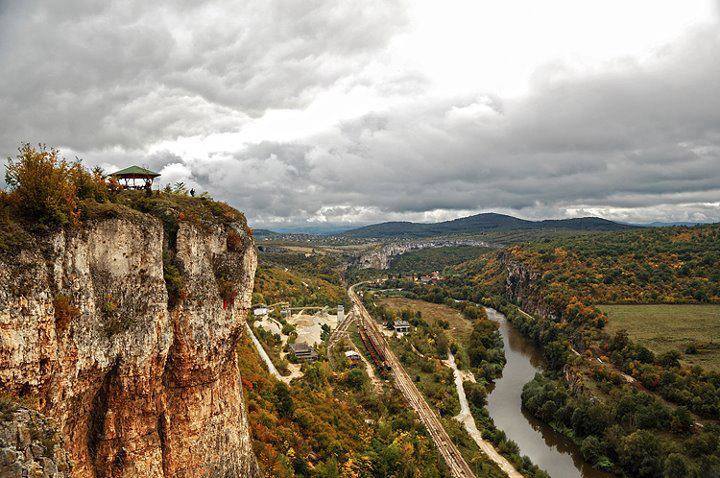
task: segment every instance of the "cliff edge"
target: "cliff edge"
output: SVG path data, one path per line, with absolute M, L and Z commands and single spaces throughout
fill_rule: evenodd
M 72 464 L 47 476 L 98 477 L 254 477 L 259 475 L 252 448 L 235 350 L 251 300 L 257 253 L 244 217 L 229 207 L 208 200 L 185 197 L 177 205 L 165 195 L 144 199 L 140 193 L 127 196 L 132 208 L 119 203 L 97 211 L 88 211 L 79 225 L 24 236 L 22 248 L 0 255 L 0 389 L 11 397 L 26 403 L 56 424 Z M 192 214 L 194 206 L 200 207 L 206 214 Z

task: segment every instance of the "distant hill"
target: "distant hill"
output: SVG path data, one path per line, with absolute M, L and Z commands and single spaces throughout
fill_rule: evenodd
M 279 233 L 266 229 L 253 229 L 253 233 L 254 237 L 267 237 L 280 235 Z
M 477 215 L 436 223 L 389 222 L 371 225 L 344 232 L 342 235 L 352 237 L 393 237 L 397 236 L 416 237 L 425 237 L 439 235 L 476 233 L 529 229 L 556 229 L 586 231 L 614 231 L 634 228 L 634 226 L 614 222 L 596 217 L 590 217 L 556 220 L 530 221 L 503 214 L 491 213 L 482 213 Z
M 637 224 L 641 226 L 654 227 L 671 227 L 678 226 L 691 227 L 704 224 L 708 224 L 710 223 L 694 222 L 651 222 L 653 223 L 641 224 Z
M 273 235 L 315 235 L 322 236 L 337 235 L 359 226 L 352 226 L 352 227 L 345 225 L 323 224 L 325 225 L 304 225 L 296 226 L 274 227 L 273 230 L 262 228 L 254 229 L 256 235 L 272 236 Z

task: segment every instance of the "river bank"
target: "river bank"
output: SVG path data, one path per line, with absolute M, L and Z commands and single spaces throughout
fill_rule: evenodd
M 497 428 L 503 430 L 509 438 L 517 443 L 523 455 L 527 455 L 534 463 L 556 478 L 609 478 L 613 475 L 596 470 L 583 460 L 578 449 L 572 442 L 523 411 L 521 397 L 523 386 L 542 370 L 542 357 L 540 351 L 509 324 L 504 315 L 491 308 L 486 308 L 488 318 L 498 324 L 499 332 L 502 336 L 506 359 L 502 377 L 496 380 L 494 387 L 488 396 L 487 409 Z
M 480 449 L 506 473 L 509 478 L 523 478 L 523 475 L 517 471 L 513 465 L 504 457 L 500 455 L 492 444 L 483 439 L 482 434 L 478 429 L 469 407 L 463 384 L 463 377 L 458 369 L 452 352 L 449 352 L 446 364 L 453 370 L 453 374 L 461 408 L 460 413 L 454 418 L 462 424 L 470 436 L 476 443 Z

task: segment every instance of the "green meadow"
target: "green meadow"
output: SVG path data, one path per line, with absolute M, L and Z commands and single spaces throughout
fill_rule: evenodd
M 720 371 L 720 305 L 603 305 L 599 307 L 610 317 L 607 327 L 610 334 L 622 329 L 626 329 L 631 339 L 647 347 L 655 353 L 661 353 L 671 350 L 679 350 L 683 355 L 683 362 L 692 365 L 699 365 L 708 370 Z

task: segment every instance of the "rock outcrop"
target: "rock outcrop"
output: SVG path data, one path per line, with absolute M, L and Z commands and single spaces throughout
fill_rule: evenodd
M 73 464 L 72 477 L 253 477 L 259 475 L 253 453 L 235 351 L 251 300 L 256 262 L 255 246 L 245 224 L 216 221 L 178 221 L 171 227 L 149 214 L 136 214 L 87 222 L 37 239 L 34 247 L 24 248 L 17 256 L 0 258 L 0 388 L 13 396 L 37 405 L 33 407 L 56 422 Z
M 556 320 L 557 316 L 545 299 L 540 286 L 541 280 L 541 274 L 533 270 L 523 263 L 513 259 L 511 253 L 504 251 L 499 254 L 500 261 L 507 274 L 505 282 L 505 292 L 510 299 L 517 304 L 524 310 L 532 314 Z
M 493 247 L 492 245 L 483 241 L 455 239 L 444 239 L 442 240 L 428 240 L 390 243 L 382 245 L 367 252 L 360 256 L 357 262 L 359 268 L 364 269 L 370 268 L 384 270 L 389 268 L 393 258 L 408 252 L 415 250 L 453 246 L 472 246 Z
M 70 467 L 68 454 L 63 447 L 55 425 L 35 411 L 22 407 L 3 402 L 0 406 L 0 477 L 7 478 L 70 478 Z

